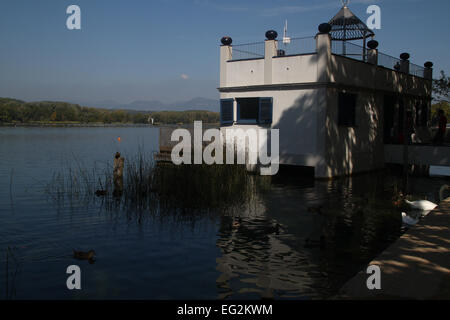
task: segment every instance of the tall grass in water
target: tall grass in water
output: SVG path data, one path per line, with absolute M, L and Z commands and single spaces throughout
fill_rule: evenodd
M 112 193 L 113 189 L 112 163 L 106 163 L 99 166 L 96 162 L 93 167 L 86 166 L 83 161 L 73 156 L 70 162 L 63 163 L 60 171 L 54 172 L 48 183 L 45 186 L 45 192 L 57 206 L 63 206 L 67 200 L 70 204 L 82 202 L 87 204 L 95 200 L 95 194 L 97 190 L 104 190 L 108 193 Z
M 100 200 L 106 209 L 120 208 L 135 210 L 149 210 L 161 213 L 168 210 L 180 209 L 181 211 L 218 209 L 225 210 L 238 207 L 249 201 L 254 195 L 259 185 L 260 179 L 247 173 L 245 165 L 205 165 L 188 165 L 158 164 L 154 163 L 152 155 L 146 154 L 140 150 L 134 155 L 124 155 L 125 161 L 123 190 L 118 197 L 114 190 L 112 161 L 100 169 L 96 166 L 92 169 L 88 169 L 80 162 L 75 162 L 75 166 L 70 166 L 61 172 L 54 174 L 53 178 L 47 187 L 47 192 L 52 195 L 53 199 L 60 201 L 66 198 L 71 200 L 75 198 L 90 201 Z M 99 190 L 104 191 L 102 196 L 96 198 L 95 193 Z
M 197 209 L 208 208 L 219 208 L 228 207 L 241 204 L 248 198 L 250 190 L 250 177 L 247 173 L 244 165 L 208 165 L 204 164 L 200 165 L 185 165 L 175 166 L 170 164 L 168 165 L 158 165 L 154 171 L 154 186 L 161 202 L 166 204 L 170 203 L 176 207 Z

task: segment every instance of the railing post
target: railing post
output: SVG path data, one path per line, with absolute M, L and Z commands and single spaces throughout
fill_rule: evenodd
M 400 62 L 400 72 L 407 74 L 409 74 L 410 68 L 410 64 L 409 60 L 410 56 L 408 53 L 402 53 L 400 56 L 401 61 Z
M 378 51 L 377 46 L 378 48 L 378 42 L 374 40 L 372 40 L 367 43 L 368 49 L 369 47 L 368 53 L 368 57 L 367 62 L 374 65 L 378 65 Z
M 316 36 L 316 46 L 317 58 L 318 78 L 318 82 L 330 82 L 331 56 L 331 38 L 329 34 L 331 30 L 331 26 L 327 23 L 322 23 L 324 24 L 319 25 L 319 32 Z
M 219 82 L 220 87 L 226 87 L 227 85 L 227 61 L 231 60 L 232 58 L 232 39 L 229 37 L 223 37 L 221 40 L 222 44 L 220 48 L 220 84 Z
M 432 80 L 433 76 L 433 63 L 429 61 L 424 64 L 425 69 L 424 70 L 424 78 L 430 80 Z
M 270 30 L 266 32 L 265 48 L 264 63 L 264 84 L 272 84 L 272 63 L 273 57 L 277 55 L 277 47 L 278 41 L 276 40 L 277 34 L 277 32 L 273 30 Z

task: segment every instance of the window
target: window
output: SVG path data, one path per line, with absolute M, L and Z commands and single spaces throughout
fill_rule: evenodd
M 237 110 L 238 117 L 237 119 L 239 123 L 255 123 L 258 121 L 259 117 L 259 98 L 238 98 L 240 99 L 237 99 L 238 112 Z
M 271 124 L 272 122 L 273 98 L 237 98 L 237 117 L 238 123 L 243 124 Z
M 338 125 L 350 127 L 354 127 L 356 123 L 355 119 L 356 103 L 356 95 L 347 93 L 339 93 L 338 106 Z
M 220 121 L 222 125 L 227 124 L 232 124 L 234 120 L 234 100 L 232 99 L 221 99 L 220 102 Z

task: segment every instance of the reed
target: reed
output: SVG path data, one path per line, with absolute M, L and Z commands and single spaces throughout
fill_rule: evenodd
M 94 201 L 101 201 L 102 206 L 109 210 L 114 208 L 148 210 L 161 213 L 169 210 L 180 209 L 183 213 L 192 210 L 227 209 L 233 207 L 244 205 L 261 185 L 257 177 L 248 174 L 244 165 L 205 165 L 187 165 L 159 164 L 154 162 L 152 155 L 139 150 L 135 155 L 125 155 L 124 186 L 119 195 L 115 194 L 114 189 L 112 164 L 108 163 L 101 168 L 94 166 L 91 170 L 77 159 L 69 166 L 59 172 L 53 174 L 52 178 L 46 187 L 46 192 L 61 205 L 66 200 L 73 201 L 77 200 Z M 96 197 L 96 191 L 101 191 L 102 196 Z

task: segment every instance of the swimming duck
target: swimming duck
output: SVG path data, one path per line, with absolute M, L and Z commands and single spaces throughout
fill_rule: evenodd
M 402 212 L 402 222 L 407 225 L 410 226 L 416 225 L 419 220 L 420 219 L 414 218 L 413 218 L 408 215 L 404 212 Z
M 409 201 L 405 199 L 405 203 L 411 207 L 412 209 L 419 210 L 434 210 L 438 205 L 430 201 L 426 200 Z M 439 195 L 439 200 L 442 201 L 444 200 L 444 191 L 450 189 L 450 186 L 446 185 L 444 185 L 440 188 Z
M 242 222 L 242 219 L 240 217 L 236 217 L 238 218 L 235 218 L 232 224 L 232 227 L 235 228 L 239 228 Z
M 73 256 L 75 259 L 82 260 L 93 260 L 95 255 L 96 254 L 94 250 L 91 250 L 87 252 L 79 251 L 73 249 Z
M 95 192 L 96 196 L 100 197 L 101 196 L 105 196 L 107 195 L 107 191 L 105 190 L 98 190 Z

